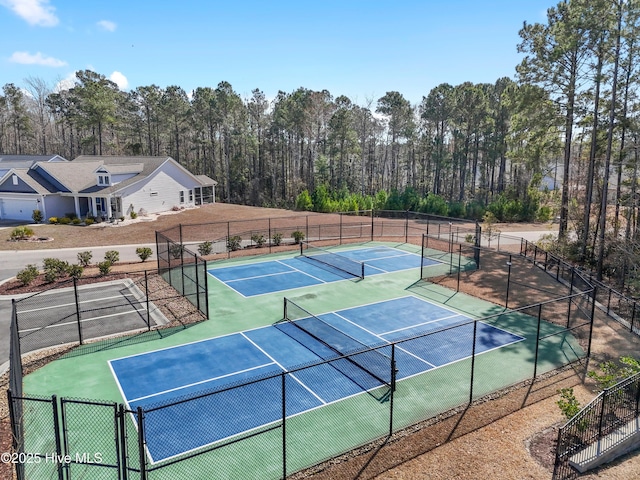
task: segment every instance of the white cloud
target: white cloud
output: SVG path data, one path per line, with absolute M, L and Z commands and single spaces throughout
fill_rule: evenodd
M 49 4 L 49 0 L 0 0 L 0 4 L 8 8 L 31 25 L 50 27 L 58 24 L 59 20 L 55 14 L 55 8 Z
M 67 65 L 67 62 L 51 57 L 46 56 L 39 52 L 32 54 L 28 52 L 14 52 L 9 59 L 10 62 L 22 64 L 33 65 L 38 65 L 52 67 L 61 67 Z
M 69 90 L 74 87 L 77 81 L 76 72 L 74 71 L 67 75 L 67 77 L 62 79 L 58 81 L 53 90 L 57 93 L 59 93 L 64 90 Z
M 128 86 L 128 80 L 122 73 L 118 71 L 114 71 L 109 77 L 110 80 L 117 84 L 120 89 L 121 90 L 125 90 Z
M 107 20 L 102 20 L 96 23 L 102 29 L 109 32 L 113 32 L 116 30 L 117 26 L 115 23 Z

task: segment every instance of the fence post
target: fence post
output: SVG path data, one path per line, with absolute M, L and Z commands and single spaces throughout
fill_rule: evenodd
M 117 429 L 120 446 L 118 463 L 119 463 L 122 474 L 122 478 L 126 480 L 128 477 L 127 451 L 128 447 L 127 443 L 126 424 L 126 416 L 124 404 L 119 404 L 116 411 L 117 421 Z
M 150 322 L 151 324 L 150 317 L 150 304 L 149 297 L 148 276 L 148 272 L 146 269 L 144 273 L 145 289 L 145 299 L 147 315 L 147 321 L 148 331 L 150 331 Z
M 569 328 L 570 322 L 571 309 L 573 290 L 574 282 L 575 268 L 571 267 L 571 279 L 570 284 L 569 301 L 567 315 L 567 321 L 566 328 Z
M 589 360 L 590 355 L 592 339 L 594 319 L 595 315 L 595 307 L 597 295 L 597 286 L 593 286 L 592 299 L 591 311 L 590 328 L 587 354 L 586 356 Z
M 282 453 L 283 479 L 286 479 L 287 475 L 287 466 L 286 429 L 286 372 L 283 371 L 281 374 L 282 384 L 281 382 L 282 394 Z
M 272 243 L 271 224 L 271 217 L 269 217 L 268 220 L 268 236 L 267 240 L 269 247 L 269 253 L 272 253 Z
M 375 240 L 374 239 L 374 210 L 372 207 L 371 212 L 371 241 Z
M 24 408 L 19 408 L 20 413 L 15 411 L 14 398 L 10 388 L 7 392 L 8 406 L 13 439 L 12 444 L 14 451 L 19 454 L 24 452 L 24 431 L 22 426 L 23 416 L 22 412 Z M 15 464 L 15 469 L 18 480 L 26 480 L 24 474 L 24 463 L 19 462 Z M 22 402 L 24 401 L 21 397 L 18 401 Z
M 634 300 L 632 308 L 632 315 L 630 325 L 630 331 L 633 332 L 634 325 L 635 319 L 637 302 Z
M 60 436 L 60 430 L 59 426 L 60 424 L 58 408 L 58 403 L 56 395 L 51 396 L 54 431 L 54 435 L 56 452 L 59 458 L 61 458 L 63 454 L 62 449 L 62 444 Z M 58 480 L 64 480 L 63 462 L 58 462 Z
M 602 393 L 602 404 L 600 413 L 599 417 L 598 434 L 598 439 L 602 439 L 602 428 L 604 416 L 604 414 L 606 402 L 608 398 L 608 394 L 609 388 L 605 388 Z
M 406 210 L 405 215 L 405 243 L 408 243 L 408 228 L 409 214 L 409 210 Z
M 542 313 L 542 304 L 539 304 L 538 309 L 538 321 L 537 325 L 536 344 L 535 353 L 534 366 L 534 370 L 532 379 L 534 382 L 537 375 L 537 371 L 539 352 L 540 334 Z
M 610 306 L 611 302 L 612 290 L 610 287 L 606 287 L 608 288 L 608 294 L 607 311 L 607 315 L 610 315 Z
M 460 279 L 461 269 L 461 254 L 462 246 L 460 243 L 459 248 L 458 263 L 457 282 L 457 287 L 456 291 L 459 292 Z
M 395 346 L 392 342 L 390 367 L 391 369 L 390 405 L 389 424 L 389 437 L 391 437 L 393 433 L 394 419 L 394 394 L 396 387 L 396 371 L 395 350 Z
M 473 387 L 474 383 L 475 363 L 476 350 L 477 334 L 477 320 L 474 321 L 473 335 L 473 339 L 471 359 L 470 385 L 469 404 L 471 404 L 473 400 Z
M 75 302 L 77 321 L 79 343 L 83 345 L 83 340 L 81 322 L 81 317 L 79 303 L 77 283 L 77 280 L 74 276 L 73 282 Z
M 198 255 L 194 253 L 194 264 L 196 285 L 196 289 L 195 289 L 197 309 L 202 312 L 200 305 L 200 290 L 199 267 L 199 260 Z M 206 281 L 206 278 L 203 280 Z
M 146 466 L 145 443 L 144 413 L 142 407 L 138 406 L 137 408 L 138 426 L 138 443 L 140 470 L 140 480 L 148 480 Z
M 343 213 L 340 213 L 339 216 L 340 221 L 339 222 L 339 244 L 342 245 L 343 229 Z

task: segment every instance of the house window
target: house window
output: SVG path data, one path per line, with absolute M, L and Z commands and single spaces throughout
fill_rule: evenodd
M 98 175 L 98 185 L 104 186 L 105 185 L 110 185 L 110 180 L 109 175 Z
M 184 191 L 180 191 L 179 194 L 179 200 L 181 204 L 184 203 L 185 199 Z
M 189 203 L 193 203 L 193 190 L 189 190 L 188 192 L 189 194 Z
M 18 185 L 18 179 L 17 175 L 13 174 L 15 175 L 12 175 L 12 181 L 13 185 Z
M 158 192 L 156 191 L 151 191 L 150 194 L 151 198 L 152 197 L 158 196 Z

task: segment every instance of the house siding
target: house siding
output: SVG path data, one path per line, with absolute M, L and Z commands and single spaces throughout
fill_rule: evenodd
M 127 187 L 121 192 L 123 209 L 126 215 L 133 211 L 138 212 L 143 209 L 150 213 L 157 213 L 170 210 L 175 206 L 190 205 L 188 191 L 193 189 L 198 185 L 195 180 L 169 161 L 164 164 L 152 175 L 143 181 Z M 185 202 L 181 205 L 179 193 L 182 189 L 185 193 Z
M 23 193 L 32 194 L 37 193 L 18 176 L 18 184 L 13 186 L 13 175 L 9 175 L 1 185 L 0 183 L 0 192 L 15 193 Z
M 44 200 L 47 218 L 44 219 L 45 223 L 51 217 L 63 217 L 69 213 L 75 212 L 75 205 L 73 197 L 66 197 L 55 195 L 51 196 L 46 196 Z

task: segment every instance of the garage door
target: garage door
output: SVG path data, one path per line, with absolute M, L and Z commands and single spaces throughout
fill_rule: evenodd
M 0 218 L 4 220 L 17 220 L 32 221 L 33 210 L 36 209 L 37 202 L 35 200 L 13 199 L 0 199 Z

